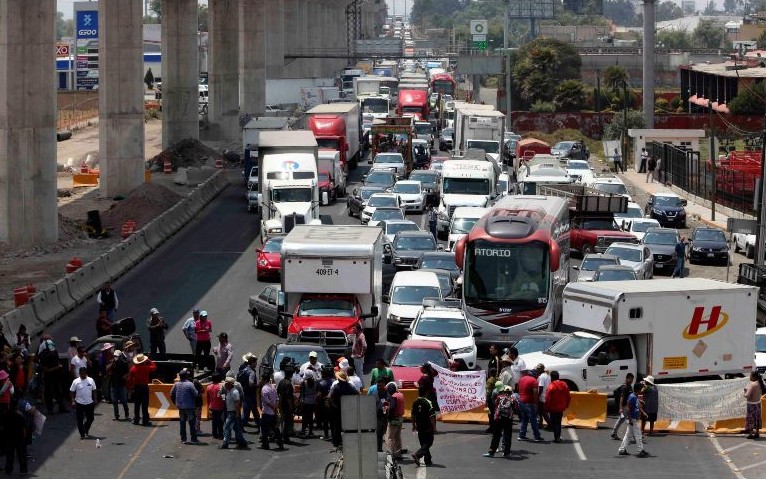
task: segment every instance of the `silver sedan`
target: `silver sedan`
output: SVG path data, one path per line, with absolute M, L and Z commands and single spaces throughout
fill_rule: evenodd
M 604 254 L 618 257 L 621 265 L 629 266 L 633 268 L 638 279 L 653 279 L 654 262 L 653 257 L 648 247 L 640 244 L 622 243 L 618 242 L 610 245 L 607 249 Z

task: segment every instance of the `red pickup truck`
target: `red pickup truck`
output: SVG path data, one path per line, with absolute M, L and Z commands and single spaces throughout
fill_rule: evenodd
M 355 338 L 354 326 L 359 325 L 364 326 L 365 316 L 355 294 L 304 294 L 294 312 L 287 333 L 288 343 L 312 343 L 320 345 L 331 355 L 349 355 Z
M 621 230 L 616 223 L 612 213 L 604 213 L 602 214 L 590 214 L 579 216 L 574 216 L 570 222 L 570 245 L 571 249 L 581 252 L 583 256 L 592 252 L 602 253 L 607 249 L 609 245 L 615 242 L 619 242 L 638 243 L 638 239 L 630 233 Z

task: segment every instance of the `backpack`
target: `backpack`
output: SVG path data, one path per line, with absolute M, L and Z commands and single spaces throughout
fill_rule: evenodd
M 623 406 L 624 406 L 627 401 L 627 398 L 629 394 L 629 392 L 624 396 L 624 400 L 620 404 L 620 400 L 624 390 L 625 386 L 625 384 L 621 384 L 620 386 L 616 388 L 613 392 L 613 397 L 618 407 Z
M 648 168 L 651 170 L 655 169 L 657 165 L 657 163 L 656 159 L 650 157 L 648 161 Z
M 243 390 L 247 390 L 250 386 L 249 380 L 251 369 L 249 366 L 247 366 L 240 369 L 236 377 L 237 382 L 239 382 L 242 386 Z
M 512 418 L 512 417 L 517 408 L 517 404 L 515 403 L 515 399 L 512 395 L 508 394 L 504 394 L 499 397 L 497 405 L 497 417 L 507 419 Z

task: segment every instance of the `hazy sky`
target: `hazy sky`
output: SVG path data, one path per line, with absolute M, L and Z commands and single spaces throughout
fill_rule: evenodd
M 85 0 L 57 0 L 57 10 L 63 13 L 65 18 L 73 18 L 73 4 L 77 1 L 87 1 Z M 207 0 L 199 0 L 199 3 L 204 4 L 208 4 Z
M 405 9 L 410 10 L 414 4 L 414 0 L 384 0 L 388 6 L 388 11 L 389 15 L 393 15 L 394 13 L 397 15 L 405 15 Z

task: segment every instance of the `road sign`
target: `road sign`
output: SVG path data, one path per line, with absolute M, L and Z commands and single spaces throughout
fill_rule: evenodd
M 57 42 L 56 45 L 56 56 L 59 57 L 68 57 L 70 54 L 70 47 L 69 43 L 63 42 Z
M 472 36 L 472 40 L 475 42 L 486 42 L 487 40 L 487 35 L 485 34 L 475 34 Z
M 470 33 L 473 35 L 486 35 L 488 32 L 488 20 L 470 20 Z
M 756 220 L 732 218 L 727 218 L 727 229 L 730 233 L 745 234 L 757 234 L 758 225 Z
M 555 0 L 515 0 L 510 2 L 508 8 L 509 18 L 516 19 L 528 19 L 532 18 L 539 19 L 547 19 L 554 18 L 555 6 Z
M 473 44 L 473 49 L 478 50 L 487 50 L 488 46 L 488 42 L 485 40 L 483 41 L 473 41 L 472 46 Z

